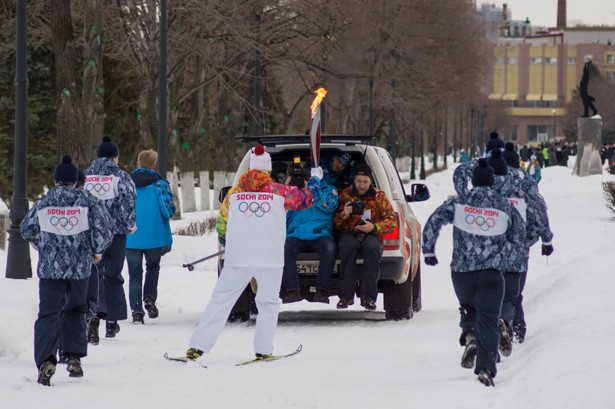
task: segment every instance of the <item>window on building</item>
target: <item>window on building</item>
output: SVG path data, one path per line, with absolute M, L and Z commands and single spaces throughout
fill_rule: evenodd
M 557 58 L 553 57 L 546 57 L 545 60 L 545 64 L 552 65 L 557 64 Z
M 511 65 L 518 65 L 519 61 L 518 57 L 510 57 L 508 60 L 508 64 Z
M 542 58 L 538 57 L 534 58 L 530 58 L 530 64 L 542 64 Z
M 551 126 L 547 125 L 528 125 L 528 141 L 544 142 L 548 141 L 549 137 L 549 133 Z
M 505 58 L 503 57 L 496 57 L 496 62 L 495 60 L 496 65 L 504 65 L 505 63 Z
M 516 100 L 510 100 L 508 101 L 507 102 L 507 107 L 510 108 L 516 108 L 518 105 Z
M 607 54 L 606 61 L 608 63 L 615 63 L 615 54 Z
M 529 107 L 534 108 L 540 108 L 541 106 L 541 102 L 543 101 L 528 101 Z
M 615 71 L 607 71 L 606 74 L 607 78 L 611 80 L 615 80 Z
M 544 101 L 545 107 L 552 108 L 556 108 L 557 106 L 557 101 Z
M 517 126 L 511 126 L 511 127 L 508 133 L 508 140 L 515 142 L 518 141 L 518 131 Z
M 567 62 L 568 60 L 568 65 L 576 65 L 577 63 L 577 57 L 568 57 Z

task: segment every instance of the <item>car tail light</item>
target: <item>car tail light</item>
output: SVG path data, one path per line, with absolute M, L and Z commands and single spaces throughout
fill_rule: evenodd
M 398 250 L 400 247 L 400 226 L 399 215 L 396 211 L 395 215 L 397 222 L 395 229 L 392 232 L 383 234 L 382 237 L 383 246 L 383 250 Z

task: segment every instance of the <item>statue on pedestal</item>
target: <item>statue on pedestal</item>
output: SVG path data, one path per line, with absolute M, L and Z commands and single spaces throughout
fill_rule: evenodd
M 579 85 L 580 95 L 583 103 L 584 109 L 583 118 L 589 117 L 589 108 L 591 108 L 594 116 L 598 114 L 597 110 L 594 104 L 595 98 L 588 93 L 589 78 L 592 61 L 592 56 L 586 56 L 585 61 L 582 77 Z

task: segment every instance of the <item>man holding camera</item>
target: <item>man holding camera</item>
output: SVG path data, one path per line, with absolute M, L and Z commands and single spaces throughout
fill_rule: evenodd
M 378 292 L 377 283 L 379 276 L 379 265 L 382 254 L 381 234 L 393 231 L 397 224 L 393 209 L 384 192 L 374 188 L 371 168 L 366 164 L 356 165 L 353 185 L 341 192 L 338 210 L 334 216 L 334 227 L 339 237 L 340 279 L 338 286 L 338 295 L 340 299 L 337 305 L 337 309 L 344 309 L 353 304 L 357 278 L 357 256 L 360 251 L 364 257 L 361 280 L 361 306 L 369 310 L 375 310 Z

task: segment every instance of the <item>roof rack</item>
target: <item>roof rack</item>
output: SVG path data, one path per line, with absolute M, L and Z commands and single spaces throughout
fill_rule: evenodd
M 307 134 L 296 134 L 292 135 L 273 135 L 251 136 L 242 136 L 235 138 L 246 143 L 251 143 L 260 144 L 264 146 L 273 146 L 286 145 L 310 142 L 310 136 Z M 368 144 L 374 139 L 374 135 L 350 134 L 321 134 L 321 143 L 336 143 L 346 145 L 361 145 Z

